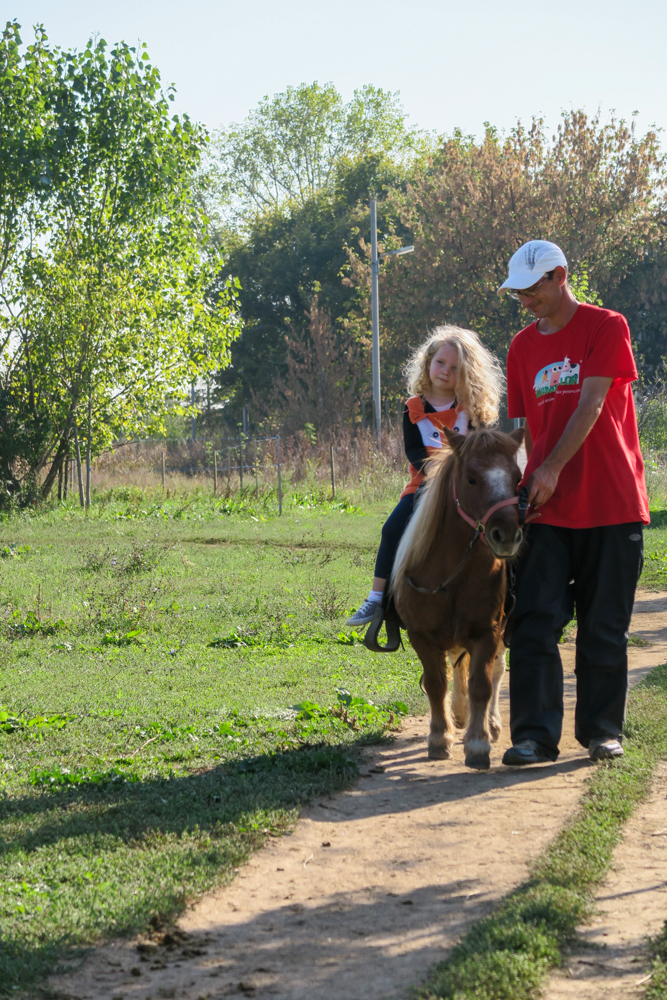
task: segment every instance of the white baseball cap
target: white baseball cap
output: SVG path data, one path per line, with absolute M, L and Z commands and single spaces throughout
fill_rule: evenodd
M 531 240 L 519 248 L 510 259 L 508 270 L 508 277 L 498 290 L 499 295 L 508 288 L 521 289 L 530 288 L 547 273 L 559 266 L 567 269 L 567 260 L 561 249 L 555 244 L 548 241 L 538 240 Z

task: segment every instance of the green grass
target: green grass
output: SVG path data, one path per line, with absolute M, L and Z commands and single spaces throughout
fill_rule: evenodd
M 646 988 L 645 1000 L 666 1000 L 667 996 L 667 920 L 661 932 L 651 943 L 651 948 L 653 955 L 653 965 L 651 979 Z
M 96 495 L 88 517 L 73 502 L 39 511 L 17 511 L 0 517 L 0 990 L 32 984 L 91 943 L 143 929 L 150 920 L 170 921 L 199 893 L 230 879 L 247 856 L 268 837 L 291 830 L 303 801 L 346 787 L 355 778 L 360 750 L 367 742 L 382 739 L 401 714 L 427 710 L 417 682 L 422 669 L 411 649 L 389 656 L 369 654 L 343 621 L 368 593 L 381 524 L 398 496 L 398 481 L 370 480 L 333 502 L 321 488 L 287 492 L 283 516 L 278 518 L 275 491 L 216 499 L 199 490 L 177 495 L 129 488 Z M 647 532 L 647 552 L 655 535 L 664 546 L 660 527 Z
M 194 896 L 233 877 L 237 868 L 267 837 L 291 830 L 303 801 L 344 788 L 356 777 L 359 752 L 365 743 L 381 740 L 403 713 L 425 710 L 416 656 L 409 650 L 391 657 L 369 654 L 343 620 L 368 592 L 380 526 L 394 499 L 391 483 L 386 494 L 359 511 L 356 499 L 329 501 L 325 493 L 289 494 L 280 519 L 273 494 L 216 502 L 201 492 L 175 498 L 128 489 L 97 498 L 88 518 L 73 504 L 37 513 L 14 513 L 0 523 L 0 992 L 37 981 L 88 944 L 173 919 Z
M 662 590 L 667 589 L 667 510 L 662 509 L 658 510 L 651 510 L 651 525 L 645 530 L 644 543 L 644 549 L 645 561 L 640 586 L 650 590 Z
M 630 695 L 624 758 L 608 765 L 599 766 L 591 777 L 578 814 L 563 830 L 538 861 L 528 881 L 511 894 L 492 915 L 474 925 L 448 959 L 433 969 L 425 985 L 415 990 L 413 996 L 422 1000 L 532 1000 L 544 987 L 550 969 L 559 964 L 564 949 L 575 940 L 577 926 L 588 919 L 593 912 L 595 891 L 606 875 L 626 820 L 650 790 L 652 772 L 657 760 L 667 758 L 667 665 L 655 669 Z M 650 994 L 655 999 L 665 996 L 665 940 L 659 944 L 652 989 L 664 990 Z

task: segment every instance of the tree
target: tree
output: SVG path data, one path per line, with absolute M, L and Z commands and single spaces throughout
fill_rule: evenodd
M 357 91 L 346 105 L 332 83 L 320 85 L 315 81 L 263 99 L 242 124 L 234 124 L 216 132 L 213 146 L 215 154 L 211 167 L 218 199 L 231 202 L 233 217 L 245 223 L 258 212 L 272 210 L 286 202 L 301 206 L 324 190 L 332 191 L 338 181 L 341 169 L 351 162 L 374 155 L 389 158 L 396 162 L 406 162 L 427 144 L 426 136 L 416 130 L 407 128 L 397 95 L 368 85 Z
M 420 340 L 432 326 L 448 321 L 477 329 L 487 344 L 503 357 L 513 335 L 529 318 L 509 296 L 497 297 L 496 290 L 506 276 L 509 257 L 522 243 L 531 238 L 551 239 L 564 248 L 574 274 L 585 268 L 592 288 L 610 308 L 625 277 L 661 244 L 665 230 L 665 160 L 654 132 L 638 138 L 633 124 L 613 120 L 605 125 L 581 112 L 564 113 L 555 136 L 549 139 L 542 121 L 534 121 L 528 130 L 519 125 L 505 138 L 489 126 L 480 144 L 459 134 L 444 140 L 430 159 L 418 164 L 404 193 L 399 191 L 390 197 L 390 211 L 400 219 L 416 250 L 401 267 L 385 266 L 381 280 L 384 385 L 389 389 L 400 384 L 400 373 L 408 348 Z M 368 247 L 364 245 L 362 257 L 351 257 L 351 282 L 360 290 L 368 288 Z M 368 291 L 360 328 L 369 323 Z M 391 236 L 385 246 L 394 246 Z
M 226 401 L 225 411 L 239 422 L 242 405 L 261 398 L 259 410 L 270 421 L 283 419 L 284 396 L 275 390 L 278 382 L 288 377 L 288 340 L 301 344 L 300 352 L 309 344 L 310 307 L 314 296 L 331 321 L 346 364 L 351 362 L 349 325 L 354 339 L 362 345 L 367 333 L 352 322 L 358 314 L 359 289 L 343 282 L 343 272 L 348 260 L 347 247 L 354 247 L 360 254 L 359 233 L 368 230 L 368 190 L 375 190 L 380 196 L 405 184 L 405 170 L 384 156 L 373 154 L 341 167 L 334 190 L 323 189 L 302 204 L 287 203 L 255 216 L 244 233 L 231 242 L 228 265 L 241 284 L 239 300 L 244 332 L 232 346 L 232 364 L 217 376 L 216 398 Z M 349 373 L 349 379 L 368 382 L 369 352 L 357 358 L 360 370 Z M 390 221 L 381 213 L 380 224 L 386 228 Z M 347 408 L 347 402 L 341 398 L 335 409 Z M 399 220 L 390 220 L 395 229 Z M 321 411 L 317 419 L 325 419 Z
M 52 197 L 59 178 L 60 161 L 71 139 L 63 123 L 58 120 L 57 110 L 62 89 L 59 76 L 60 58 L 48 48 L 46 34 L 42 28 L 37 28 L 35 42 L 21 55 L 20 24 L 8 21 L 0 38 L 0 280 L 9 266 L 13 266 L 29 232 L 38 235 L 44 205 Z
M 360 345 L 352 337 L 336 332 L 329 316 L 314 295 L 307 313 L 308 327 L 294 335 L 286 335 L 287 352 L 285 377 L 278 378 L 275 389 L 284 402 L 283 422 L 291 430 L 299 430 L 309 423 L 320 429 L 331 428 L 340 422 L 341 407 L 348 411 L 353 408 L 364 373 L 362 365 Z
M 71 446 L 71 439 L 83 426 L 89 449 L 109 444 L 114 434 L 130 434 L 159 425 L 170 395 L 183 398 L 190 381 L 227 363 L 228 347 L 240 328 L 233 312 L 236 283 L 223 275 L 220 254 L 201 240 L 206 227 L 191 198 L 192 179 L 206 141 L 203 130 L 186 119 L 170 118 L 168 98 L 161 92 L 159 75 L 146 54 L 121 43 L 108 52 L 102 39 L 79 53 L 64 53 L 58 62 L 60 85 L 58 116 L 71 141 L 49 209 L 47 229 L 2 284 L 5 338 L 2 356 L 2 388 L 5 402 L 0 443 L 6 479 L 18 462 L 28 483 L 46 470 L 41 490 L 46 497 Z

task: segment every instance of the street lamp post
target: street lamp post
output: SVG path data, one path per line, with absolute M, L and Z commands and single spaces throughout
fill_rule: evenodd
M 379 448 L 381 436 L 381 394 L 380 371 L 379 318 L 378 280 L 380 262 L 386 257 L 403 255 L 414 251 L 414 246 L 407 246 L 378 256 L 377 243 L 376 199 L 370 199 L 371 227 L 371 297 L 372 341 L 372 371 L 373 397 L 375 414 L 377 443 Z

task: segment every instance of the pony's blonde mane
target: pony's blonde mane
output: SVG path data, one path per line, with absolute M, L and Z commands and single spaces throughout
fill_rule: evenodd
M 399 545 L 389 587 L 394 588 L 396 582 L 407 574 L 412 574 L 422 566 L 431 552 L 438 532 L 443 523 L 447 503 L 451 494 L 451 482 L 456 463 L 456 456 L 450 449 L 445 449 L 428 460 L 426 467 L 427 479 L 413 515 L 409 522 Z M 460 460 L 464 461 L 467 456 L 475 452 L 491 451 L 514 455 L 516 451 L 516 444 L 504 433 L 494 429 L 483 428 L 468 435 L 459 451 Z

